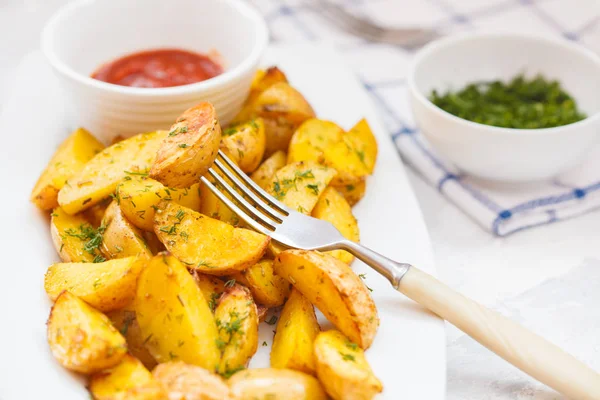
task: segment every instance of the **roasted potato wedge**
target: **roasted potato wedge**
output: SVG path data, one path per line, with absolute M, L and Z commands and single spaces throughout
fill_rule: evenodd
M 105 199 L 93 206 L 85 210 L 81 213 L 89 222 L 96 230 L 101 224 L 107 209 L 110 204 L 112 203 L 113 199 L 109 197 Z
M 257 71 L 252 84 L 249 96 L 246 102 L 251 103 L 258 95 L 271 86 L 276 83 L 283 82 L 287 83 L 288 81 L 286 76 L 277 66 L 273 66 L 265 70 L 261 70 Z
M 144 233 L 125 218 L 117 202 L 115 200 L 107 209 L 101 226 L 105 227 L 102 242 L 102 251 L 108 258 L 113 259 L 133 256 L 137 256 L 141 258 L 149 258 L 153 255 L 144 237 Z
M 227 289 L 221 297 L 215 311 L 215 319 L 219 335 L 217 344 L 222 354 L 218 372 L 226 377 L 241 369 L 246 367 L 249 360 L 256 353 L 258 346 L 258 324 L 257 307 L 248 288 L 235 284 Z
M 158 362 L 174 361 L 178 360 L 213 370 L 220 360 L 220 353 L 216 343 L 218 336 L 217 328 L 211 311 L 200 290 L 187 270 L 175 257 L 163 253 L 151 258 L 139 276 L 135 303 L 136 317 L 141 330 L 145 345 Z
M 81 170 L 87 162 L 93 158 L 96 154 L 104 149 L 104 145 L 99 142 L 96 138 L 83 128 L 79 128 L 70 135 L 59 147 L 54 154 L 32 190 L 30 200 L 38 207 L 43 210 L 50 210 L 58 206 L 58 193 L 72 176 Z
M 264 368 L 251 369 L 238 372 L 231 377 L 228 382 L 230 392 L 231 400 L 243 400 L 254 399 L 267 400 L 274 399 L 297 400 L 326 400 L 327 396 L 318 380 L 312 376 L 301 372 L 286 369 Z
M 288 153 L 288 163 L 303 161 L 314 161 L 320 163 L 324 163 L 324 153 L 325 149 L 341 141 L 344 135 L 343 129 L 333 122 L 312 118 L 302 123 L 295 132 L 290 142 Z
M 58 296 L 50 314 L 47 325 L 48 342 L 53 355 L 62 366 L 73 371 L 88 374 L 116 365 L 125 355 L 127 351 L 125 339 L 112 325 L 106 316 L 93 308 L 71 293 L 64 291 Z
M 172 202 L 165 201 L 159 204 L 155 217 L 155 232 L 158 237 L 165 245 L 168 251 L 189 267 L 211 275 L 226 275 L 243 270 L 253 265 L 262 257 L 271 238 L 247 229 L 235 228 L 228 224 L 208 217 Z
M 351 146 L 355 149 L 357 154 L 366 167 L 369 174 L 373 173 L 378 152 L 377 142 L 367 121 L 363 118 L 353 127 L 348 132 L 346 136 L 351 143 Z
M 188 208 L 199 211 L 201 202 L 198 184 L 194 184 L 189 188 L 180 189 L 168 188 L 159 182 L 144 176 L 127 176 L 118 186 L 116 192 L 116 198 L 121 209 L 126 218 L 135 226 L 146 231 L 153 232 L 153 226 L 155 210 L 160 201 L 165 200 L 171 200 Z
M 312 216 L 332 223 L 342 234 L 347 239 L 357 242 L 359 241 L 359 229 L 356 219 L 353 214 L 350 206 L 343 196 L 329 185 L 325 190 L 312 211 Z M 334 250 L 327 253 L 335 257 L 348 264 L 352 262 L 354 257 L 346 251 L 342 250 Z
M 335 185 L 333 181 L 330 185 L 335 188 L 346 200 L 350 206 L 354 205 L 363 198 L 366 191 L 366 183 L 365 179 L 360 179 L 358 180 L 354 180 L 354 183 L 344 184 L 340 184 L 339 180 Z
M 219 199 L 211 191 L 204 183 L 200 183 L 199 189 L 202 202 L 199 212 L 211 218 L 227 223 L 235 227 L 241 226 L 241 222 L 240 218 Z
M 351 270 L 349 266 L 336 258 L 316 251 L 292 250 L 286 250 L 277 256 L 274 263 L 274 271 L 291 283 L 313 304 L 343 333 L 365 350 L 371 345 L 379 324 L 377 310 L 368 290 L 359 277 Z
M 229 388 L 226 382 L 220 376 L 200 367 L 180 362 L 170 362 L 158 365 L 152 372 L 153 377 L 162 384 L 168 393 L 167 400 L 225 400 L 229 399 Z
M 54 301 L 65 289 L 98 310 L 106 312 L 123 307 L 132 301 L 135 295 L 136 281 L 145 262 L 135 257 L 129 257 L 97 263 L 60 263 L 54 264 L 48 268 L 45 277 L 44 287 L 49 297 Z
M 61 189 L 58 195 L 58 203 L 68 214 L 74 214 L 91 207 L 114 193 L 116 187 L 125 176 L 146 173 L 154 161 L 158 149 L 169 132 L 158 131 L 134 136 L 113 145 L 103 150 L 94 157 L 77 173 L 69 179 L 68 184 Z
M 164 400 L 168 397 L 163 387 L 144 366 L 141 362 L 131 355 L 126 355 L 120 363 L 108 370 L 100 372 L 92 376 L 89 388 L 95 400 Z
M 273 269 L 273 260 L 263 260 L 239 273 L 232 275 L 232 278 L 249 288 L 256 302 L 267 307 L 277 307 L 284 303 L 290 292 L 290 284 L 284 279 L 274 274 Z
M 200 289 L 204 297 L 207 301 L 210 309 L 214 312 L 218 301 L 221 296 L 226 289 L 224 281 L 214 276 L 207 275 L 195 270 L 191 272 L 196 283 Z
M 305 214 L 309 215 L 316 204 L 322 192 L 336 175 L 336 170 L 318 164 L 312 161 L 300 161 L 288 165 L 277 171 L 273 178 L 271 186 L 268 190 L 268 192 L 289 207 Z
M 121 309 L 110 312 L 106 314 L 111 321 L 114 327 L 125 337 L 129 354 L 130 354 L 142 362 L 146 368 L 151 369 L 158 364 L 145 346 L 143 337 L 138 323 L 136 318 L 136 314 L 132 304 L 130 304 Z
M 260 117 L 245 123 L 236 125 L 222 131 L 221 149 L 231 159 L 246 173 L 252 173 L 260 164 L 264 154 L 266 141 L 264 121 Z
M 277 151 L 265 160 L 262 163 L 251 175 L 251 179 L 258 184 L 261 188 L 266 189 L 272 184 L 272 179 L 275 174 L 279 169 L 283 168 L 286 164 L 286 154 L 282 151 Z
M 293 289 L 282 311 L 278 322 L 271 352 L 271 367 L 278 368 L 286 368 L 300 371 L 309 374 L 315 374 L 315 365 L 313 351 L 313 342 L 320 330 L 316 317 L 313 305 L 298 290 Z
M 96 242 L 98 237 L 101 238 L 102 232 L 98 232 L 81 214 L 71 215 L 67 214 L 62 208 L 58 207 L 52 212 L 50 226 L 52 239 L 54 246 L 62 261 L 67 262 L 89 262 L 98 261 L 103 258 Z
M 158 150 L 156 158 L 150 170 L 150 177 L 169 187 L 176 188 L 187 188 L 198 182 L 200 176 L 205 174 L 216 158 L 221 138 L 221 130 L 213 104 L 202 102 L 184 112 L 171 127 L 170 132 Z
M 314 351 L 317 376 L 328 394 L 335 400 L 368 400 L 374 398 L 376 394 L 382 392 L 383 387 L 380 381 L 376 378 L 365 357 L 363 350 L 357 344 L 350 342 L 341 332 L 334 330 L 319 333 L 314 342 Z

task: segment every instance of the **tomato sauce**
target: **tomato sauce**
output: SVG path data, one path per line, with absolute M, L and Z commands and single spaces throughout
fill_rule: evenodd
M 224 70 L 221 66 L 206 55 L 178 49 L 156 49 L 130 54 L 103 65 L 91 75 L 92 78 L 117 85 L 134 87 L 151 88 L 171 87 L 185 85 L 203 81 L 221 74 Z

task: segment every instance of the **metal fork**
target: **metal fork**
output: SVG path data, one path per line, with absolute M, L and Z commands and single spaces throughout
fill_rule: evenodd
M 204 175 L 201 179 L 216 196 L 251 227 L 287 247 L 323 251 L 342 249 L 348 251 L 387 278 L 395 289 L 456 326 L 495 353 L 531 376 L 573 399 L 600 399 L 600 375 L 578 360 L 558 347 L 513 321 L 465 297 L 442 283 L 430 275 L 409 264 L 396 262 L 357 243 L 348 240 L 329 222 L 316 219 L 293 210 L 277 200 L 255 183 L 219 150 L 218 156 L 208 173 L 215 180 L 215 184 Z
M 341 28 L 352 34 L 374 42 L 380 42 L 400 46 L 409 49 L 418 48 L 441 35 L 433 29 L 417 28 L 389 28 L 378 25 L 365 18 L 357 16 L 347 11 L 342 7 L 327 0 L 319 0 L 312 6 L 316 11 L 330 20 Z

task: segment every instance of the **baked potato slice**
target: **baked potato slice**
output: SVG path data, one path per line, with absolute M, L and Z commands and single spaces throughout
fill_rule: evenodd
M 43 210 L 49 210 L 58 207 L 58 193 L 72 176 L 81 170 L 87 162 L 93 158 L 96 154 L 104 149 L 104 145 L 97 140 L 96 138 L 83 128 L 79 128 L 72 133 L 57 149 L 36 183 L 31 193 L 30 200 L 38 207 Z
M 85 262 L 102 261 L 103 257 L 99 249 L 97 242 L 102 239 L 103 228 L 99 230 L 95 229 L 82 214 L 71 215 L 67 214 L 61 207 L 57 207 L 51 214 L 50 228 L 53 244 L 62 261 L 67 262 Z
M 163 142 L 158 150 L 155 160 L 150 170 L 150 177 L 169 187 L 176 188 L 187 188 L 198 182 L 200 176 L 205 174 L 216 158 L 221 138 L 221 130 L 213 104 L 202 102 L 197 105 L 186 110 L 171 127 L 167 137 Z
M 195 270 L 191 273 L 197 285 L 200 289 L 204 297 L 207 301 L 210 309 L 214 312 L 219 299 L 223 293 L 226 289 L 224 281 L 214 276 L 204 274 Z
M 300 212 L 309 215 L 316 204 L 323 191 L 332 179 L 336 176 L 337 172 L 333 169 L 320 165 L 313 161 L 301 161 L 289 164 L 277 171 L 272 180 L 272 185 L 268 188 L 268 192 L 287 206 Z
M 238 282 L 249 288 L 255 301 L 259 304 L 269 307 L 275 307 L 283 305 L 290 292 L 290 284 L 284 279 L 274 274 L 273 269 L 273 260 L 262 260 L 244 271 L 231 276 Z
M 165 254 L 160 254 L 151 258 L 139 276 L 135 301 L 136 317 L 141 330 L 145 345 L 157 362 L 182 361 L 213 370 L 220 360 L 220 353 L 216 343 L 218 336 L 217 328 L 211 311 L 200 290 L 187 270 L 175 257 Z
M 70 370 L 86 374 L 90 374 L 100 370 L 114 366 L 124 357 L 127 351 L 125 339 L 112 325 L 107 317 L 87 304 L 83 300 L 64 290 L 57 298 L 51 310 L 47 325 L 48 342 L 53 355 L 62 366 Z
M 226 382 L 218 375 L 198 366 L 187 364 L 180 361 L 176 362 L 168 362 L 157 366 L 151 373 L 156 381 L 160 382 L 167 392 L 167 400 L 223 400 L 229 399 L 229 388 Z
M 44 287 L 48 296 L 55 301 L 61 293 L 66 290 L 100 311 L 105 312 L 122 308 L 132 301 L 135 295 L 136 283 L 139 274 L 145 262 L 135 257 L 128 257 L 97 263 L 59 263 L 51 265 L 48 269 L 45 276 Z
M 155 210 L 160 201 L 165 200 L 171 200 L 188 208 L 199 211 L 201 203 L 199 189 L 199 184 L 195 184 L 188 188 L 179 189 L 173 188 L 168 188 L 159 182 L 146 176 L 126 176 L 118 186 L 116 192 L 116 198 L 121 209 L 126 218 L 135 226 L 146 231 L 153 232 L 153 225 Z
M 343 333 L 362 348 L 366 349 L 371 345 L 377 330 L 379 323 L 376 307 L 367 288 L 358 276 L 351 270 L 349 266 L 336 258 L 326 254 L 315 251 L 293 250 L 286 250 L 275 257 L 274 268 L 275 273 L 289 281 L 297 289 L 313 304 Z
M 126 355 L 120 363 L 110 369 L 93 375 L 90 382 L 89 389 L 92 394 L 94 399 L 99 400 L 164 400 L 168 397 L 163 387 L 144 366 L 141 362 L 131 355 Z
M 258 184 L 261 188 L 266 189 L 272 184 L 272 179 L 277 171 L 285 166 L 287 157 L 283 151 L 277 151 L 270 156 L 265 160 L 262 163 L 250 176 L 253 181 Z
M 132 303 L 121 309 L 110 312 L 106 314 L 111 321 L 114 327 L 125 337 L 129 354 L 141 361 L 144 366 L 150 370 L 155 367 L 157 363 L 144 344 L 144 338 L 142 335 L 138 322 L 137 322 L 135 310 Z
M 341 333 L 335 330 L 319 333 L 314 342 L 314 351 L 317 376 L 328 394 L 335 400 L 370 400 L 383 390 L 382 383 L 376 378 L 367 361 L 363 351 L 357 344 L 350 341 Z
M 258 95 L 271 86 L 276 83 L 283 82 L 287 83 L 288 80 L 285 74 L 276 66 L 272 66 L 265 70 L 259 70 L 256 74 L 252 83 L 250 93 L 248 98 L 246 102 L 251 103 Z
M 329 185 L 325 190 L 312 211 L 312 216 L 332 223 L 342 234 L 345 238 L 359 243 L 359 230 L 357 221 L 353 214 L 350 206 L 343 196 Z M 354 258 L 349 252 L 342 250 L 334 250 L 326 253 L 331 255 L 350 265 Z
M 338 181 L 331 183 L 331 186 L 335 188 L 346 200 L 350 206 L 354 205 L 363 198 L 366 191 L 366 181 L 363 177 L 359 179 L 353 179 L 350 176 L 352 183 L 345 183 Z
M 246 173 L 251 173 L 260 165 L 265 151 L 266 138 L 264 121 L 260 117 L 245 123 L 232 126 L 222 131 L 222 139 L 220 147 L 226 155 L 238 165 L 240 169 Z
M 214 315 L 219 335 L 217 342 L 221 355 L 218 372 L 224 377 L 228 377 L 239 370 L 245 368 L 251 357 L 256 353 L 258 346 L 258 324 L 257 307 L 248 289 L 238 284 L 228 287 L 220 299 Z
M 265 368 L 259 368 L 257 369 L 250 369 L 238 372 L 231 377 L 228 381 L 230 392 L 231 400 L 243 400 L 254 399 L 267 400 L 274 399 L 297 400 L 326 400 L 327 396 L 318 380 L 312 376 L 301 372 L 287 369 Z
M 169 132 L 161 131 L 137 135 L 117 143 L 103 150 L 94 156 L 82 169 L 69 179 L 67 184 L 58 193 L 58 203 L 67 213 L 74 214 L 91 207 L 113 194 L 118 184 L 127 175 L 145 175 L 156 157 L 156 152 Z
M 365 165 L 369 174 L 372 174 L 375 166 L 378 150 L 377 142 L 367 121 L 363 118 L 354 126 L 350 129 L 346 135 L 357 154 Z
M 271 367 L 278 368 L 286 368 L 300 371 L 305 373 L 314 375 L 315 371 L 315 365 L 313 351 L 313 344 L 316 337 L 320 330 L 316 317 L 313 305 L 298 290 L 293 289 L 288 300 L 285 304 L 278 321 L 270 357 Z
M 170 252 L 188 267 L 212 275 L 226 275 L 243 270 L 253 265 L 262 257 L 271 238 L 244 228 L 235 228 L 227 223 L 216 220 L 174 203 L 165 201 L 159 204 L 155 217 L 155 233 L 168 250 Z
M 113 201 L 107 209 L 101 226 L 105 227 L 103 234 L 102 245 L 102 251 L 109 259 L 114 259 L 133 256 L 137 256 L 141 258 L 149 258 L 153 255 L 144 237 L 144 233 L 125 218 L 117 202 Z
M 295 132 L 290 142 L 288 153 L 288 163 L 300 161 L 314 161 L 320 163 L 324 161 L 324 152 L 326 148 L 335 144 L 341 141 L 344 135 L 343 129 L 333 122 L 314 118 L 307 120 L 301 124 Z

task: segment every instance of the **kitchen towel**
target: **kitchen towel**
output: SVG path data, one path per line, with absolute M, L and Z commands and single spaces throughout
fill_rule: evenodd
M 428 182 L 484 228 L 499 236 L 503 236 L 525 229 L 558 221 L 585 213 L 600 207 L 600 146 L 576 168 L 557 177 L 551 181 L 532 184 L 502 184 L 479 180 L 462 174 L 434 150 L 417 128 L 411 114 L 405 78 L 414 51 L 395 46 L 367 41 L 347 33 L 320 12 L 320 0 L 252 0 L 265 17 L 270 27 L 273 41 L 291 41 L 326 42 L 339 50 L 359 77 L 381 112 L 394 143 L 403 159 Z M 561 37 L 584 44 L 595 51 L 600 51 L 600 3 L 592 0 L 469 0 L 344 0 L 335 2 L 352 13 L 365 16 L 383 26 L 408 27 L 432 27 L 445 34 L 470 31 L 515 32 Z

